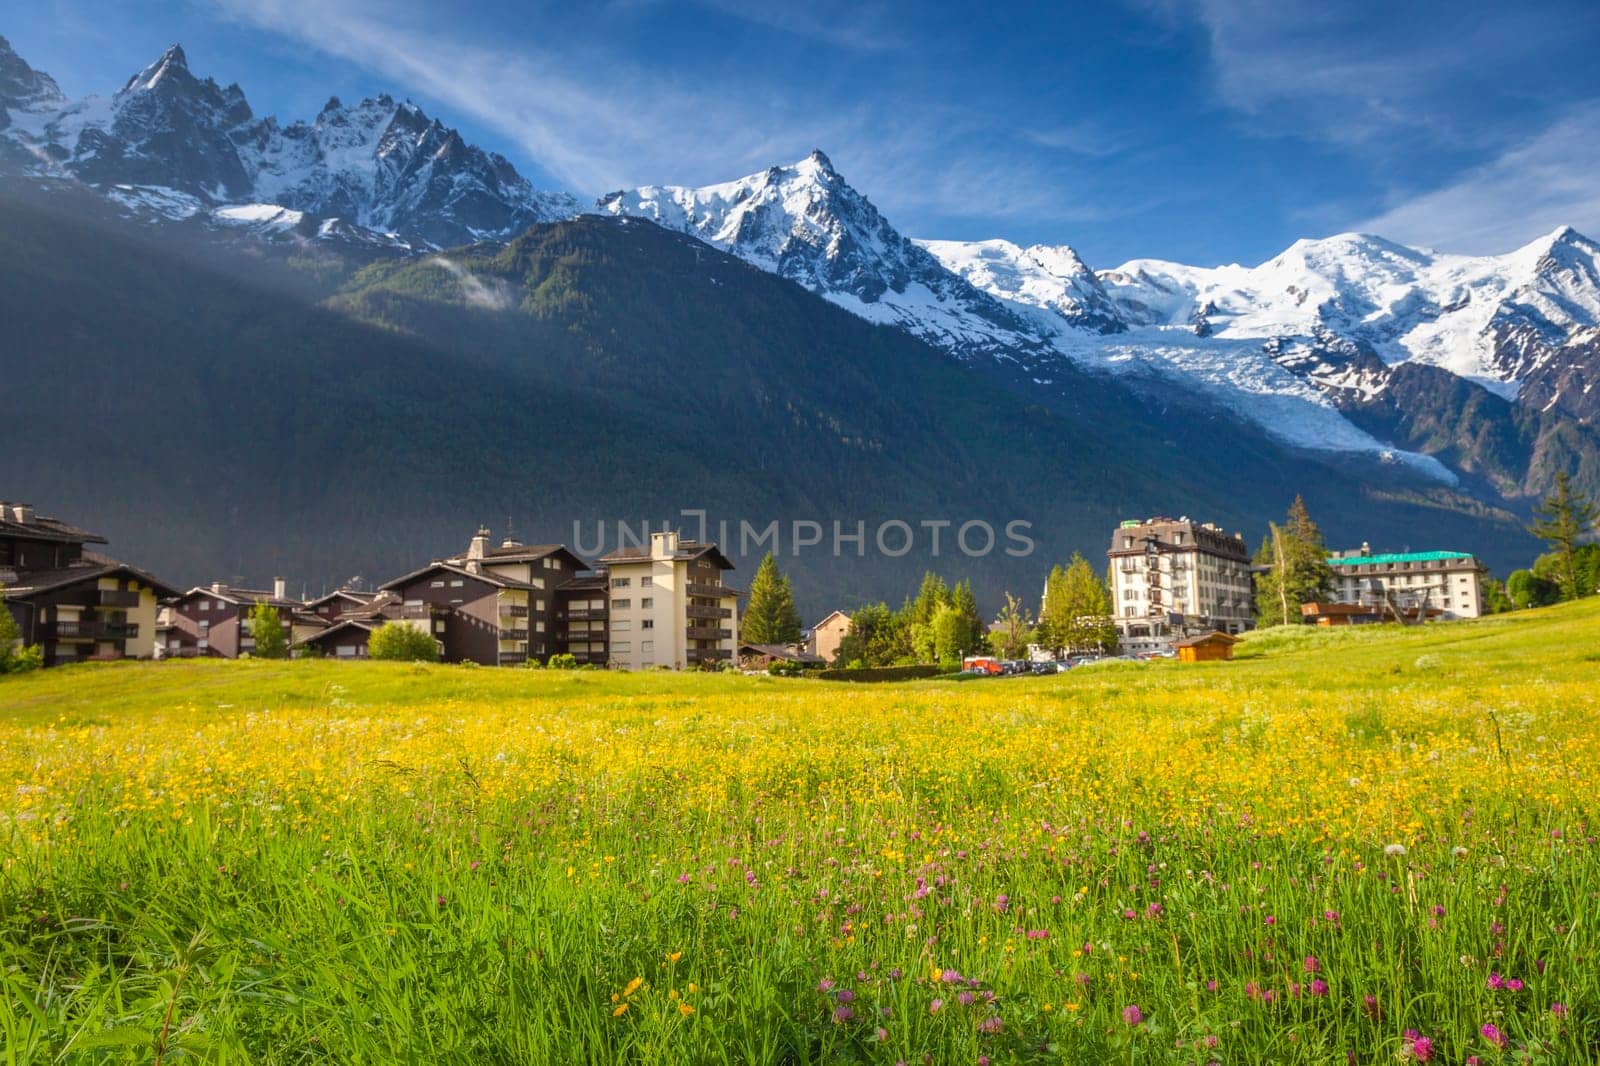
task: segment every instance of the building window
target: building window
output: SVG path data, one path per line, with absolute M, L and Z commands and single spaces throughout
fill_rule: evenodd
M 631 628 L 631 623 L 625 620 L 613 620 L 611 624 L 611 630 L 618 632 L 629 631 Z
M 464 586 L 464 581 L 461 579 L 455 579 L 450 581 L 450 588 L 459 588 Z
M 198 610 L 203 611 L 209 611 L 210 605 L 208 600 L 203 599 L 198 602 Z
M 653 641 L 649 640 L 641 641 L 640 648 L 642 654 L 653 654 Z
M 612 609 L 617 611 L 628 610 L 631 608 L 631 599 L 625 598 L 621 598 L 612 601 Z
M 542 599 L 535 600 L 535 608 L 537 612 L 542 613 L 546 611 L 546 601 Z
M 625 577 L 611 579 L 611 585 L 612 589 L 629 588 L 632 579 Z M 648 582 L 648 577 L 643 581 Z
M 631 652 L 631 642 L 626 641 L 612 643 L 612 653 L 626 654 Z
M 653 629 L 655 620 L 646 618 L 642 621 L 641 628 L 644 629 Z
M 430 582 L 430 588 L 441 588 L 445 587 L 445 582 L 442 580 L 435 580 Z
M 433 629 L 436 634 L 441 634 L 445 632 L 446 624 L 445 620 L 441 619 L 435 619 Z
M 653 608 L 653 597 L 645 597 L 641 599 L 641 608 L 647 610 Z
M 545 621 L 538 621 L 535 625 L 535 632 L 541 633 L 545 631 Z
M 648 575 L 641 577 L 640 588 L 646 588 L 653 587 L 653 577 Z

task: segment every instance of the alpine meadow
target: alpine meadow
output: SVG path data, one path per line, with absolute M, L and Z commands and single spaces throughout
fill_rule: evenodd
M 780 1063 L 1050 1063 L 1595 1062 L 1600 1030 L 1594 802 L 1600 783 L 1600 734 L 1593 713 L 1600 610 L 1595 601 L 1451 625 L 1261 631 L 1228 664 L 1107 663 L 1045 680 L 864 685 L 741 676 L 474 670 L 456 666 L 298 662 L 123 664 L 38 672 L 8 682 L 0 754 L 5 852 L 0 910 L 5 1061 Z

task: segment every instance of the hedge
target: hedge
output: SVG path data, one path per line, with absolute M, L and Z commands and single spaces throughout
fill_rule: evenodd
M 941 666 L 930 664 L 857 669 L 841 668 L 826 669 L 815 672 L 811 676 L 824 680 L 863 682 L 876 682 L 918 679 L 934 677 L 947 672 Z

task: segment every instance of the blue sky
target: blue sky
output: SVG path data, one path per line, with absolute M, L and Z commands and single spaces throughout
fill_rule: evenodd
M 311 118 L 331 93 L 349 100 L 383 91 L 410 98 L 475 141 L 504 152 L 534 183 L 590 196 L 646 183 L 701 184 L 732 178 L 821 148 L 909 236 L 1073 244 L 1095 267 L 1147 256 L 1204 264 L 1263 261 L 1298 238 L 1358 229 L 1451 251 L 1502 252 L 1565 223 L 1600 238 L 1600 3 L 1584 0 L 1543 3 L 1278 3 L 1265 0 L 1137 0 L 1026 5 L 625 0 L 607 2 L 434 4 L 410 0 L 41 0 L 11 6 L 0 27 L 21 55 L 55 76 L 69 96 L 110 91 L 174 40 L 183 44 L 195 73 L 242 84 L 256 113 Z

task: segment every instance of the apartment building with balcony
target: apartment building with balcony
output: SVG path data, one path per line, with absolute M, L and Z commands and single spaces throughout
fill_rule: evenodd
M 1453 619 L 1479 617 L 1483 612 L 1482 581 L 1487 569 L 1470 553 L 1443 550 L 1375 554 L 1365 542 L 1359 549 L 1334 552 L 1327 560 L 1334 574 L 1332 603 L 1374 608 L 1377 614 Z
M 251 589 L 218 582 L 193 588 L 168 600 L 163 624 L 161 655 L 167 658 L 235 658 L 254 653 L 256 644 L 250 615 L 260 603 L 278 610 L 286 641 L 290 644 L 299 642 L 330 625 L 328 620 L 306 610 L 305 604 L 288 596 L 284 578 L 274 578 L 272 589 Z
M 106 544 L 104 538 L 55 518 L 41 516 L 28 504 L 0 501 L 0 599 L 17 623 L 23 645 L 39 644 L 47 667 L 75 662 L 124 658 L 149 658 L 154 655 L 156 619 L 160 599 L 176 591 L 140 569 L 90 550 L 89 544 Z
M 1181 517 L 1123 521 L 1113 533 L 1109 551 L 1112 599 L 1120 645 L 1134 654 L 1169 650 L 1184 637 L 1214 631 L 1235 635 L 1254 627 L 1255 615 L 1249 553 L 1242 534 L 1228 534 L 1218 526 Z
M 603 557 L 609 603 L 609 663 L 626 669 L 646 669 L 655 667 L 694 668 L 734 661 L 737 648 L 739 590 L 723 583 L 723 575 L 735 567 L 716 546 L 684 539 L 674 532 L 652 533 L 649 546 L 619 549 Z
M 559 589 L 587 567 L 583 560 L 562 545 L 525 545 L 511 538 L 492 548 L 489 530 L 480 527 L 463 553 L 434 561 L 430 565 L 381 585 L 379 590 L 395 593 L 405 610 L 428 612 L 428 627 L 441 645 L 441 657 L 448 662 L 472 661 L 485 665 L 517 665 L 564 650 L 558 634 Z
M 557 590 L 557 630 L 558 650 L 572 655 L 580 664 L 605 666 L 609 661 L 609 576 L 603 568 L 573 576 Z

